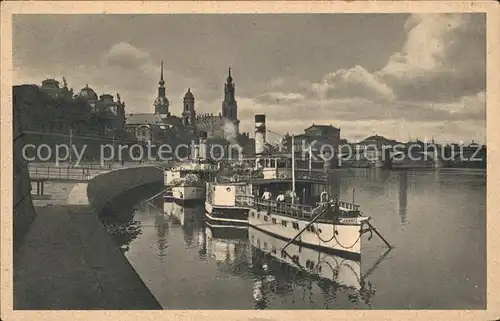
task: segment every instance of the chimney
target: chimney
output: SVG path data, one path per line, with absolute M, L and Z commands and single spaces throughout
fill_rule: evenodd
M 206 147 L 207 141 L 207 132 L 205 131 L 200 131 L 199 136 L 199 137 L 198 158 L 201 160 L 206 160 L 207 156 L 207 145 Z
M 256 114 L 255 117 L 255 151 L 256 155 L 261 155 L 264 151 L 264 149 L 266 141 L 266 129 L 265 118 L 266 118 L 265 114 Z

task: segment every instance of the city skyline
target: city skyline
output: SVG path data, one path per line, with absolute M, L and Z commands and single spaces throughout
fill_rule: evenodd
M 253 114 L 262 112 L 267 114 L 269 129 L 282 134 L 287 132 L 300 133 L 312 123 L 331 125 L 341 128 L 341 137 L 352 141 L 361 140 L 375 133 L 399 141 L 435 138 L 438 142 L 459 141 L 485 143 L 486 127 L 486 42 L 484 14 L 417 15 L 399 14 L 260 15 L 97 15 L 22 15 L 13 17 L 13 34 L 14 84 L 32 83 L 39 84 L 46 78 L 66 79 L 76 93 L 88 83 L 98 94 L 118 92 L 126 103 L 126 114 L 153 112 L 160 72 L 160 61 L 164 60 L 166 88 L 172 114 L 181 115 L 182 99 L 189 86 L 196 98 L 197 114 L 220 112 L 224 83 L 228 68 L 232 67 L 242 131 L 253 133 Z

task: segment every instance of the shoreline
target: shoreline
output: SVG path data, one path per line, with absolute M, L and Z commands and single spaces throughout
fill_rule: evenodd
M 110 309 L 114 310 L 145 309 L 163 309 L 158 301 L 150 291 L 107 231 L 99 216 L 92 207 L 92 201 L 87 192 L 90 181 L 82 183 L 60 183 L 52 184 L 49 190 L 57 196 L 53 199 L 32 201 L 36 212 L 36 218 L 31 224 L 20 246 L 14 253 L 14 308 L 30 310 L 75 309 Z M 107 184 L 122 186 L 122 193 L 136 186 L 121 184 L 113 180 Z M 141 180 L 141 168 L 135 168 L 131 174 Z M 100 182 L 105 183 L 105 175 L 115 171 L 110 171 L 97 174 L 93 178 L 102 175 Z M 56 191 L 58 187 L 65 190 Z

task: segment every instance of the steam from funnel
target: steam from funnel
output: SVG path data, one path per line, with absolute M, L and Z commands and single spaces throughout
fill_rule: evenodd
M 202 130 L 199 134 L 198 154 L 198 158 L 202 160 L 205 160 L 207 156 L 207 132 L 203 131 Z
M 255 117 L 255 151 L 256 155 L 261 155 L 264 151 L 266 140 L 266 118 L 265 114 L 256 114 Z
M 224 138 L 230 142 L 233 147 L 241 148 L 241 147 L 237 141 L 238 134 L 238 130 L 235 124 L 232 122 L 226 119 L 224 119 Z
M 226 119 L 224 119 L 224 136 L 227 140 L 231 142 L 231 143 L 236 142 L 237 134 L 237 129 L 235 125 L 230 121 Z

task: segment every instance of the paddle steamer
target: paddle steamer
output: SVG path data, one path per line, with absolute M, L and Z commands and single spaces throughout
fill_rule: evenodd
M 206 158 L 206 132 L 201 132 L 198 145 L 194 146 L 191 159 L 176 164 L 164 172 L 164 183 L 166 190 L 164 197 L 167 202 L 171 200 L 183 203 L 192 202 L 204 202 L 206 193 L 206 182 L 212 180 L 215 174 L 218 170 L 217 167 Z
M 363 216 L 357 204 L 338 200 L 328 194 L 329 185 L 328 172 L 314 169 L 295 160 L 294 139 L 292 135 L 292 155 L 273 155 L 265 156 L 259 152 L 259 156 L 248 163 L 254 167 L 246 166 L 250 170 L 232 175 L 219 176 L 214 182 L 207 183 L 207 198 L 205 204 L 207 221 L 213 224 L 244 228 L 249 225 L 261 231 L 286 241 L 288 245 L 293 243 L 353 257 L 359 257 L 361 252 L 361 235 L 370 229 L 369 217 Z M 258 134 L 261 126 L 256 115 L 256 150 L 261 151 L 258 145 L 263 144 Z M 363 229 L 365 222 L 368 228 Z M 275 198 L 279 193 L 280 199 Z

